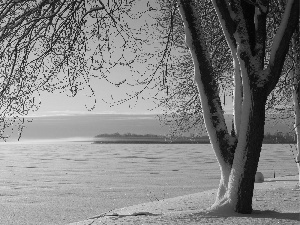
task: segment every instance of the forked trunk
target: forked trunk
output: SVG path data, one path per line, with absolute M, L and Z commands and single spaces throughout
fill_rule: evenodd
M 234 211 L 240 213 L 252 213 L 252 201 L 255 177 L 258 165 L 262 144 L 264 134 L 265 112 L 266 97 L 260 92 L 256 93 L 252 93 L 252 101 L 249 106 L 248 122 L 242 121 L 242 126 L 247 126 L 241 128 L 242 132 L 240 133 L 239 140 L 236 148 L 233 163 L 229 174 L 228 169 L 228 165 L 221 165 L 222 176 L 216 200 L 214 204 L 211 208 L 212 211 Z M 247 119 L 244 115 L 243 120 Z M 225 189 L 227 193 L 223 193 Z
M 257 93 L 253 93 L 253 98 L 251 104 L 251 108 L 249 114 L 249 120 L 247 126 L 247 131 L 242 135 L 246 135 L 245 139 L 245 143 L 242 143 L 243 148 L 239 150 L 239 144 L 238 144 L 235 155 L 233 163 L 229 185 L 229 197 L 234 204 L 234 211 L 241 213 L 252 213 L 252 201 L 255 177 L 257 169 L 264 135 L 265 113 L 265 109 L 266 97 Z
M 214 0 L 213 2 L 225 35 L 228 44 L 231 50 L 235 66 L 235 76 L 236 94 L 235 109 L 236 135 L 230 135 L 227 129 L 220 100 L 217 76 L 209 52 L 206 47 L 206 40 L 201 25 L 201 15 L 198 10 L 198 1 L 178 0 L 179 8 L 184 24 L 187 44 L 190 50 L 194 64 L 195 79 L 199 92 L 207 131 L 221 169 L 221 179 L 215 204 L 211 207 L 212 211 L 247 213 L 252 213 L 252 201 L 255 177 L 259 160 L 264 135 L 265 113 L 265 105 L 268 95 L 274 88 L 280 76 L 293 31 L 297 24 L 299 0 L 291 0 L 286 3 L 285 13 L 273 43 L 268 66 L 264 66 L 266 33 L 266 17 L 268 10 L 268 1 L 261 1 L 262 5 L 258 8 L 247 1 L 234 1 L 230 2 L 219 0 Z

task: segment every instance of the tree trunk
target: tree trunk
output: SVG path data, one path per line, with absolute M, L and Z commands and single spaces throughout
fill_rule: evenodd
M 293 50 L 293 54 L 295 62 L 295 66 L 292 72 L 292 76 L 294 84 L 293 96 L 294 104 L 295 125 L 295 129 L 297 137 L 297 148 L 298 152 L 295 158 L 296 163 L 298 168 L 298 173 L 299 179 L 298 186 L 300 189 L 300 64 L 299 62 L 300 58 L 299 54 L 300 48 L 299 46 L 300 42 L 299 38 L 300 40 L 299 23 L 296 29 L 292 40 Z
M 300 187 L 300 87 L 298 83 L 297 86 L 293 93 L 294 101 L 294 105 L 295 123 L 295 128 L 297 139 L 297 148 L 298 152 L 295 158 L 296 163 L 298 168 L 298 179 L 299 177 L 298 184 L 299 189 Z
M 298 169 L 298 179 L 299 177 L 298 184 L 299 189 L 300 187 L 300 92 L 299 77 L 300 75 L 298 70 L 296 69 L 294 73 L 294 80 L 297 81 L 297 85 L 296 83 L 294 87 L 295 88 L 293 93 L 294 101 L 294 106 L 295 124 L 295 128 L 297 139 L 297 148 L 298 152 L 295 158 L 295 161 L 297 165 Z
M 230 4 L 221 0 L 215 0 L 214 4 L 225 35 L 232 52 L 235 65 L 236 76 L 240 76 L 234 84 L 243 86 L 236 88 L 238 100 L 242 106 L 235 109 L 238 117 L 236 126 L 237 136 L 229 135 L 225 122 L 224 115 L 220 101 L 218 83 L 209 52 L 206 48 L 204 34 L 201 27 L 201 19 L 196 1 L 179 0 L 179 8 L 184 24 L 186 36 L 186 42 L 190 50 L 193 59 L 195 72 L 195 81 L 198 87 L 203 111 L 204 120 L 209 137 L 221 169 L 221 178 L 216 200 L 210 209 L 214 211 L 246 213 L 252 213 L 252 201 L 255 177 L 259 160 L 264 135 L 265 113 L 265 105 L 268 95 L 274 88 L 280 76 L 290 40 L 296 23 L 294 18 L 299 18 L 299 13 L 294 7 L 299 7 L 299 1 L 291 0 L 286 5 L 285 14 L 273 44 L 268 67 L 264 66 L 264 54 L 266 35 L 266 15 L 269 1 L 264 1 L 267 6 L 257 10 L 252 4 L 248 5 L 239 1 L 234 1 Z M 255 26 L 253 17 L 257 18 Z M 248 12 L 250 6 L 252 12 Z
M 262 92 L 253 93 L 250 110 L 247 131 L 242 135 L 246 135 L 245 139 L 245 143 L 238 144 L 235 155 L 232 168 L 230 181 L 229 186 L 229 197 L 234 203 L 234 211 L 241 213 L 252 213 L 252 201 L 255 177 L 257 169 L 264 135 L 265 113 L 265 109 L 266 97 L 263 97 Z M 244 147 L 239 150 L 239 146 Z
M 252 102 L 250 102 L 250 108 L 248 116 L 248 122 L 242 124 L 246 127 L 245 132 L 240 134 L 239 141 L 236 148 L 232 167 L 230 173 L 225 173 L 228 176 L 222 177 L 216 200 L 210 210 L 215 211 L 220 211 L 224 212 L 229 211 L 233 211 L 246 214 L 252 212 L 252 201 L 255 177 L 257 169 L 264 135 L 265 113 L 265 108 L 266 98 L 260 90 L 258 93 L 252 92 Z M 228 166 L 220 164 L 221 166 L 221 171 L 228 171 Z M 221 191 L 221 183 L 227 185 L 225 193 Z

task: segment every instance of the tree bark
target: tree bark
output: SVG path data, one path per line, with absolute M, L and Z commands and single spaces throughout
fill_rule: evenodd
M 298 179 L 299 177 L 298 184 L 299 189 L 300 187 L 300 87 L 298 79 L 296 79 L 297 81 L 297 83 L 293 93 L 294 103 L 294 110 L 295 120 L 295 124 L 294 126 L 297 138 L 297 154 L 295 158 L 295 161 L 297 165 L 298 171 Z M 293 75 L 295 76 L 299 75 L 298 76 L 299 79 L 300 74 L 295 74 Z
M 250 109 L 247 131 L 244 135 L 246 135 L 246 140 L 245 144 L 244 149 L 236 149 L 236 153 L 234 159 L 231 176 L 231 183 L 229 186 L 229 198 L 235 203 L 233 206 L 235 212 L 242 213 L 252 213 L 252 201 L 255 177 L 257 169 L 264 135 L 265 115 L 265 104 L 267 99 L 265 95 L 260 91 L 252 91 L 252 100 L 251 104 Z
M 297 165 L 298 171 L 298 178 L 299 176 L 298 186 L 300 189 L 300 61 L 299 63 L 300 57 L 300 52 L 299 54 L 300 48 L 299 46 L 300 42 L 299 38 L 300 40 L 299 23 L 295 31 L 292 41 L 293 51 L 293 55 L 295 62 L 295 66 L 292 72 L 292 77 L 294 85 L 293 95 L 294 105 L 294 109 L 295 123 L 294 128 L 296 133 L 297 139 L 297 148 L 298 152 L 295 158 L 295 161 Z
M 236 0 L 232 0 L 230 4 L 226 1 L 218 0 L 213 1 L 228 44 L 231 49 L 236 68 L 236 76 L 241 76 L 242 82 L 237 79 L 235 85 L 241 85 L 243 89 L 239 88 L 235 90 L 242 91 L 242 95 L 237 93 L 242 106 L 238 108 L 238 113 L 237 136 L 230 136 L 225 123 L 224 114 L 220 101 L 218 85 L 209 54 L 206 48 L 201 23 L 201 19 L 197 10 L 197 1 L 179 0 L 179 9 L 185 26 L 186 42 L 193 58 L 195 73 L 195 80 L 199 91 L 206 128 L 221 169 L 221 178 L 215 203 L 210 209 L 214 211 L 234 211 L 240 213 L 252 213 L 252 201 L 255 177 L 258 164 L 264 135 L 265 113 L 265 106 L 268 95 L 278 82 L 293 30 L 296 26 L 295 19 L 299 17 L 299 12 L 292 7 L 299 7 L 299 0 L 290 0 L 287 4 L 286 10 L 282 23 L 276 36 L 276 42 L 272 51 L 268 67 L 264 69 L 265 46 L 266 34 L 265 21 L 268 8 L 268 1 L 262 0 L 267 5 L 260 5 L 259 13 L 251 3 L 247 3 Z M 247 4 L 251 5 L 251 12 L 246 14 Z

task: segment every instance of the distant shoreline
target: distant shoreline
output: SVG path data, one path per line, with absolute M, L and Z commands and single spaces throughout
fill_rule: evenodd
M 107 141 L 95 141 L 91 143 L 94 144 L 210 144 L 210 142 L 175 142 L 177 141 L 171 142 L 155 142 L 139 141 L 135 141 L 129 142 L 131 141 L 126 142 L 120 141 L 111 142 Z
M 210 144 L 210 142 L 175 142 L 177 141 L 171 142 L 140 142 L 137 141 L 133 142 L 126 142 L 118 141 L 120 142 L 101 141 L 95 141 L 91 143 L 94 144 Z M 297 144 L 295 143 L 262 143 L 265 144 Z
M 106 138 L 102 137 L 104 138 L 98 138 L 91 143 L 96 144 L 210 144 L 210 140 L 206 138 L 198 138 L 192 139 L 182 138 L 171 140 L 172 139 L 160 138 L 145 138 L 133 137 L 128 138 L 122 137 L 123 138 L 115 137 L 110 137 Z M 273 142 L 269 140 L 265 140 L 267 141 L 263 141 L 263 144 L 296 144 L 296 142 L 283 142 L 279 143 L 277 142 Z
M 93 143 L 96 144 L 210 144 L 210 143 L 209 139 L 203 138 L 187 139 L 189 138 L 178 138 L 173 140 L 165 138 L 166 137 L 138 137 L 134 136 L 136 137 L 100 137 L 96 138 Z
M 210 144 L 210 140 L 208 136 L 194 136 L 186 137 L 188 136 L 173 137 L 169 137 L 161 135 L 151 134 L 137 134 L 127 133 L 123 134 L 117 133 L 111 134 L 100 134 L 94 137 L 94 144 Z M 272 134 L 266 133 L 262 144 L 296 144 L 296 140 L 295 136 L 291 135 L 284 135 L 278 131 L 276 134 Z

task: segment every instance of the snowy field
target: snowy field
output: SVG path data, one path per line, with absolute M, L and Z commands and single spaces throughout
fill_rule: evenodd
M 210 145 L 115 145 L 111 144 L 103 145 L 96 145 L 86 142 L 70 142 L 68 143 L 12 144 L 1 144 L 0 156 L 1 182 L 1 197 L 0 212 L 2 224 L 65 224 L 82 220 L 109 210 L 146 202 L 164 199 L 209 190 L 217 187 L 219 179 L 219 168 Z M 268 177 L 278 176 L 297 174 L 297 168 L 293 158 L 290 145 L 264 145 L 258 170 Z

